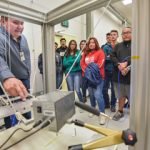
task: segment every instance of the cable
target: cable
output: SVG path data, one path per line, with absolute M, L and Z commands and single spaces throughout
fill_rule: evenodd
M 37 70 L 38 66 L 37 62 L 35 65 L 35 61 L 34 62 L 34 64 L 35 70 L 33 74 L 33 78 L 31 86 L 32 87 L 32 91 L 30 88 L 30 93 L 33 94 L 32 92 L 34 91 L 33 86 L 34 88 L 36 76 L 38 68 Z M 43 31 L 44 33 L 43 29 L 44 31 L 44 23 L 46 22 L 46 14 L 44 14 L 45 16 L 42 15 L 42 12 L 41 14 L 41 19 L 43 20 L 43 24 L 41 26 L 41 34 L 42 32 L 41 36 L 43 36 Z M 40 4 L 40 5 L 39 4 L 39 3 L 32 0 L 30 2 L 30 3 L 33 7 L 33 4 L 38 6 L 43 6 L 41 7 L 44 8 L 49 9 L 43 5 Z M 32 27 L 32 39 L 33 37 L 33 25 Z M 33 50 L 34 48 L 34 42 L 32 43 L 33 45 Z M 34 55 L 34 60 L 35 60 L 35 53 Z
M 9 97 L 3 86 L 1 82 L 0 81 L 0 86 L 4 93 L 9 102 L 12 107 L 12 108 L 14 111 L 15 114 L 17 112 Z
M 118 73 L 118 85 L 119 83 L 118 88 L 118 98 L 120 94 L 119 95 L 120 91 L 119 92 L 120 87 L 120 70 Z M 124 58 L 122 62 L 123 62 L 129 58 L 131 58 L 131 56 L 128 56 Z M 115 145 L 113 149 L 113 150 L 117 150 L 118 149 L 118 145 Z M 111 120 L 108 120 L 105 127 L 108 128 L 109 122 Z M 129 102 L 126 106 L 126 108 L 129 108 Z M 131 65 L 129 65 L 129 70 L 131 67 Z M 113 113 L 111 112 L 110 112 L 109 116 Z M 121 121 L 118 122 L 123 122 L 125 119 Z
M 10 136 L 0 145 L 0 149 L 6 144 L 17 131 L 21 130 L 25 132 L 28 132 L 37 127 L 38 127 L 34 132 L 28 135 L 22 139 L 11 145 L 8 147 L 13 147 L 11 146 L 15 145 L 21 141 L 32 135 L 38 131 L 44 128 L 50 124 L 53 120 L 55 118 L 51 117 L 47 117 L 49 118 L 46 118 L 43 122 L 40 120 L 36 123 L 29 129 L 26 130 L 22 128 L 18 128 L 12 132 Z
M 8 95 L 3 86 L 1 82 L 0 81 L 0 86 L 4 93 L 6 97 L 14 112 L 14 114 L 9 116 L 12 117 L 12 121 L 11 125 L 14 126 L 16 123 L 16 118 L 18 120 L 18 124 L 22 121 L 24 120 L 22 119 L 25 119 L 20 112 L 17 111 L 14 106 Z M 29 96 L 31 96 L 30 94 Z M 17 98 L 19 98 L 18 96 Z
M 32 130 L 33 128 L 34 127 L 31 128 L 27 130 L 26 130 L 22 128 L 18 128 L 12 132 L 10 136 L 0 145 L 0 149 L 6 144 L 17 131 L 21 130 L 25 132 L 28 132 Z
M 0 95 L 0 101 L 3 107 L 3 105 L 9 105 L 8 102 L 4 99 L 5 98 Z
M 37 72 L 38 68 L 38 64 L 36 63 L 35 62 L 34 60 L 34 67 L 33 79 L 31 84 L 32 90 L 30 88 L 30 93 L 33 94 L 35 82 Z M 44 21 L 45 23 L 46 19 L 45 17 L 41 19 L 43 19 L 43 25 L 44 27 Z M 33 35 L 33 24 L 32 27 L 32 37 L 34 40 Z M 42 32 L 42 36 L 43 35 L 43 31 L 44 29 L 43 27 L 41 32 Z M 34 48 L 34 42 L 32 43 L 33 45 L 33 50 Z M 35 53 L 34 55 L 34 59 L 35 61 Z M 42 17 L 42 16 L 41 15 L 41 17 Z M 35 52 L 35 51 L 34 50 L 34 52 Z

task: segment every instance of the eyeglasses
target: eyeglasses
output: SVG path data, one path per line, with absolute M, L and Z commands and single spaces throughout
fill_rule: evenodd
M 131 32 L 127 31 L 129 32 L 122 32 L 121 36 L 122 35 L 131 34 Z

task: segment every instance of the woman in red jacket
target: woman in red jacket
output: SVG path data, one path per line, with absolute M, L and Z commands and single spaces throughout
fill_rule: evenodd
M 84 75 L 85 70 L 90 63 L 95 63 L 99 66 L 100 74 L 102 78 L 102 82 L 95 87 L 96 88 L 90 87 L 88 87 L 90 98 L 91 106 L 95 108 L 96 106 L 96 99 L 97 101 L 100 112 L 105 112 L 105 107 L 104 100 L 102 92 L 104 81 L 105 73 L 104 69 L 105 55 L 103 51 L 104 50 L 101 50 L 98 42 L 96 38 L 92 37 L 88 40 L 86 48 L 82 56 L 80 63 L 82 69 L 82 73 L 83 77 Z M 101 117 L 100 124 L 105 124 L 105 118 L 103 117 Z M 92 117 L 91 113 L 89 116 L 90 117 Z

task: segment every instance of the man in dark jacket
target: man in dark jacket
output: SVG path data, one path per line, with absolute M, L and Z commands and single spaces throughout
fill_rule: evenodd
M 131 56 L 131 28 L 129 27 L 125 27 L 122 31 L 122 36 L 123 42 L 120 43 L 116 45 L 111 55 L 111 58 L 113 62 L 115 67 L 114 69 L 114 73 L 113 77 L 115 83 L 116 93 L 118 93 L 119 104 L 119 108 L 117 112 L 113 117 L 113 119 L 117 121 L 124 116 L 123 110 L 125 103 L 127 97 L 129 101 L 130 91 L 130 74 Z
M 42 56 L 43 58 L 42 54 L 42 52 L 38 57 L 38 67 L 41 75 L 42 74 L 43 76 L 43 60 Z
M 63 77 L 62 64 L 62 60 L 60 54 L 56 52 L 55 54 L 56 66 L 56 88 L 58 89 L 62 83 Z M 38 58 L 38 67 L 41 75 L 42 74 L 43 76 L 43 58 L 42 53 L 41 53 Z M 57 44 L 55 41 L 55 49 Z
M 63 59 L 64 56 L 66 52 L 67 48 L 66 43 L 66 39 L 65 38 L 61 38 L 60 40 L 60 44 L 61 46 L 60 47 L 56 49 L 56 52 L 60 54 L 61 58 Z
M 60 47 L 56 49 L 56 52 L 59 53 L 62 59 L 62 63 L 63 61 L 63 59 L 67 49 L 66 43 L 66 39 L 65 38 L 61 38 L 60 41 Z M 62 70 L 63 68 L 63 73 L 65 73 L 65 68 L 63 66 Z

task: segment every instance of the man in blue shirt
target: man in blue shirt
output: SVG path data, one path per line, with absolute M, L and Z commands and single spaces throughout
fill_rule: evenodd
M 110 58 L 110 54 L 111 54 L 113 47 L 112 49 L 111 41 L 112 43 L 111 33 L 107 33 L 106 36 L 107 43 L 106 44 L 102 46 L 103 51 L 104 50 L 106 58 L 105 63 L 105 77 L 103 90 L 103 94 L 105 102 L 105 108 L 110 108 L 112 112 L 115 112 L 116 110 L 116 100 L 114 88 L 113 80 L 112 76 L 113 78 L 113 71 L 114 67 L 113 66 L 113 62 Z M 111 85 L 111 100 L 109 103 L 109 99 L 108 90 Z
M 1 16 L 2 23 L 0 33 L 0 81 L 2 84 L 6 92 L 11 96 L 20 96 L 22 100 L 25 100 L 28 94 L 28 90 L 30 87 L 30 77 L 31 67 L 30 54 L 27 41 L 25 37 L 22 34 L 24 27 L 24 22 L 21 20 Z M 5 127 L 7 128 L 11 127 L 11 122 L 9 117 L 8 117 L 4 119 L 5 123 Z M 24 116 L 28 119 L 32 116 L 28 113 Z M 0 88 L 0 94 L 3 94 L 3 92 Z

